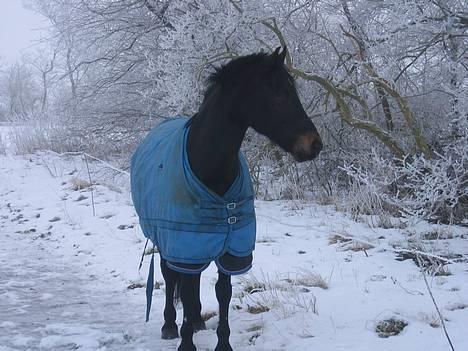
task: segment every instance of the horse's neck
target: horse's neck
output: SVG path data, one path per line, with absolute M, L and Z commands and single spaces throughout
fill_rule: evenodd
M 203 108 L 193 119 L 188 136 L 187 147 L 187 152 L 191 168 L 194 173 L 202 183 L 217 194 L 222 195 L 227 191 L 239 172 L 239 163 L 238 154 L 247 128 L 234 124 L 228 115 L 229 111 L 229 106 L 219 106 L 222 108 Z

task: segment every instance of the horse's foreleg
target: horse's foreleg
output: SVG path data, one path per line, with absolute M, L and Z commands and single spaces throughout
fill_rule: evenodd
M 200 294 L 200 284 L 201 274 L 197 274 L 196 285 L 194 292 L 196 296 L 195 296 L 197 312 L 197 317 L 193 323 L 194 327 L 194 332 L 195 332 L 206 329 L 206 325 L 201 316 L 201 312 L 202 308 Z
M 219 271 L 219 277 L 215 287 L 217 299 L 219 303 L 219 324 L 217 330 L 218 342 L 215 351 L 232 351 L 232 348 L 229 343 L 230 330 L 228 320 L 228 314 L 230 301 L 232 296 L 232 292 L 231 277 Z
M 194 328 L 193 324 L 199 317 L 199 312 L 198 307 L 199 301 L 196 300 L 197 295 L 195 291 L 197 286 L 197 279 L 199 282 L 199 276 L 190 274 L 180 273 L 179 272 L 181 288 L 180 290 L 184 313 L 184 318 L 180 333 L 182 340 L 180 345 L 177 351 L 195 351 L 196 347 L 193 343 Z
M 161 335 L 162 339 L 174 339 L 178 337 L 178 330 L 176 322 L 176 311 L 174 305 L 174 295 L 179 273 L 175 271 L 168 268 L 165 260 L 161 256 L 160 265 L 162 274 L 165 281 L 165 297 L 164 320 L 164 324 L 161 330 Z

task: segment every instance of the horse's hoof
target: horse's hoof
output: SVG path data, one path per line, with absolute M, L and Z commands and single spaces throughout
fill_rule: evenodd
M 193 322 L 193 326 L 194 332 L 197 332 L 202 330 L 206 330 L 206 325 L 204 321 L 196 321 L 198 322 Z
M 233 351 L 232 346 L 231 348 L 230 344 L 218 344 L 215 349 L 215 351 Z
M 178 348 L 177 350 L 180 351 L 196 351 L 196 347 L 192 344 L 181 344 Z
M 177 327 L 173 328 L 166 328 L 162 329 L 161 334 L 161 338 L 165 340 L 169 340 L 178 338 L 179 336 Z

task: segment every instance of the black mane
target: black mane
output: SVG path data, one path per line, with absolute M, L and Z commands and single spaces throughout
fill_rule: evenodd
M 250 55 L 238 57 L 220 67 L 215 68 L 215 72 L 210 75 L 207 80 L 207 92 L 211 90 L 215 85 L 225 82 L 241 81 L 244 77 L 248 77 L 266 64 L 267 53 L 256 53 Z

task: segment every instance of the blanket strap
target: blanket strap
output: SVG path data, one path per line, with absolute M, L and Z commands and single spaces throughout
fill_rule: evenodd
M 153 244 L 153 251 L 149 269 L 149 271 L 146 288 L 147 307 L 146 310 L 146 322 L 150 321 L 149 320 L 150 311 L 151 307 L 152 299 L 154 284 L 154 254 L 155 248 Z
M 141 259 L 139 265 L 138 272 L 140 272 L 143 262 L 147 246 L 149 239 L 147 239 L 145 244 L 144 249 L 142 253 Z

